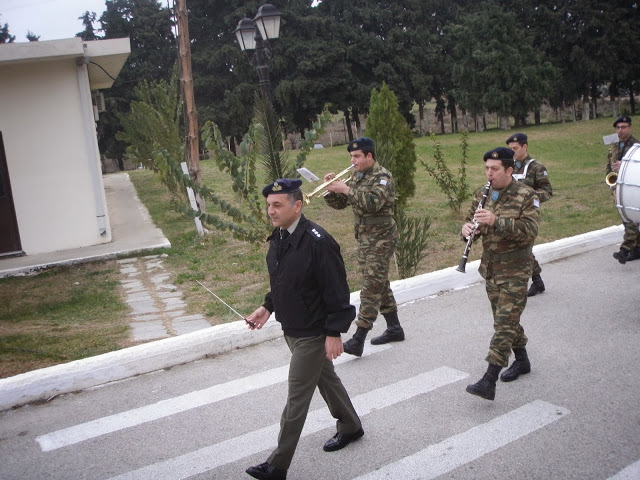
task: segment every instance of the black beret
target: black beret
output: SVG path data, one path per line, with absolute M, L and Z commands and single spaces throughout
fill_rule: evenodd
M 365 137 L 360 137 L 349 143 L 347 150 L 350 152 L 357 150 L 364 150 L 373 151 L 375 146 L 374 142 L 371 138 Z
M 628 116 L 621 116 L 613 123 L 613 127 L 616 127 L 618 123 L 627 123 L 630 125 L 631 125 L 632 121 L 630 117 Z
M 526 144 L 528 143 L 528 139 L 526 134 L 522 133 L 515 133 L 508 138 L 505 143 L 508 145 L 510 143 L 517 142 L 521 144 Z
M 302 180 L 298 179 L 282 178 L 284 179 L 279 179 L 268 185 L 263 188 L 262 193 L 263 196 L 266 197 L 270 194 L 288 194 L 293 193 L 299 190 L 302 184 Z
M 483 161 L 484 159 L 485 163 L 488 159 L 512 160 L 513 160 L 514 152 L 509 148 L 503 147 L 499 147 L 485 153 Z

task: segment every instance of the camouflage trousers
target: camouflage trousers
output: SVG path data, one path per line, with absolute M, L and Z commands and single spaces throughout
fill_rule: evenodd
M 624 232 L 623 241 L 620 248 L 623 248 L 630 252 L 636 247 L 640 245 L 640 236 L 638 224 L 630 222 L 624 222 Z
M 523 328 L 520 324 L 520 317 L 527 303 L 527 288 L 528 278 L 516 278 L 503 283 L 495 283 L 494 279 L 486 279 L 486 291 L 491 304 L 494 320 L 494 334 L 491 340 L 488 354 L 486 361 L 492 364 L 507 367 L 512 349 L 525 347 L 528 341 Z
M 540 266 L 538 261 L 537 261 L 534 256 L 534 261 L 532 277 L 539 276 L 541 275 L 541 272 L 542 270 Z
M 363 276 L 363 284 L 360 294 L 360 305 L 356 325 L 368 329 L 372 328 L 379 312 L 383 315 L 397 311 L 397 305 L 389 281 L 389 271 L 390 261 L 397 245 L 397 235 L 391 238 L 377 239 L 365 238 L 361 234 L 358 238 L 358 264 Z

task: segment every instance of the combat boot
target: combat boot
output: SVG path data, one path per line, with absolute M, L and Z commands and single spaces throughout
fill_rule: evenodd
M 397 311 L 387 314 L 383 314 L 387 324 L 386 330 L 379 336 L 372 339 L 370 344 L 375 345 L 385 344 L 390 342 L 405 341 L 405 335 L 399 321 Z
M 500 376 L 500 379 L 505 382 L 509 382 L 517 379 L 520 375 L 530 373 L 531 367 L 526 350 L 526 348 L 514 348 L 515 359 L 511 366 Z
M 494 364 L 489 364 L 487 371 L 481 379 L 477 383 L 466 386 L 466 391 L 471 394 L 475 395 L 488 400 L 495 400 L 496 383 L 499 374 L 502 367 Z
M 629 251 L 623 248 L 620 248 L 619 252 L 617 252 L 613 253 L 613 257 L 618 260 L 620 264 L 624 264 L 626 263 L 629 256 Z
M 633 250 L 632 249 L 629 253 L 626 260 L 629 261 L 635 260 L 640 258 L 640 247 L 636 246 Z
M 365 342 L 369 329 L 358 327 L 352 338 L 346 342 L 343 343 L 343 348 L 345 353 L 360 357 L 362 356 L 363 351 Z
M 527 295 L 529 297 L 535 296 L 539 293 L 543 293 L 545 290 L 545 286 L 542 280 L 540 275 L 534 275 L 532 278 L 532 284 L 529 289 Z

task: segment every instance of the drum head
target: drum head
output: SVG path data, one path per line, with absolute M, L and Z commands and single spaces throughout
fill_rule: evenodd
M 623 158 L 618 174 L 616 188 L 616 206 L 624 222 L 630 222 L 640 224 L 640 143 L 635 143 L 628 151 Z

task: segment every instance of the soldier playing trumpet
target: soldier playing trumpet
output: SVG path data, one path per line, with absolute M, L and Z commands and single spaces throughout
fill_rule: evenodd
M 364 277 L 360 297 L 361 302 L 356 322 L 357 330 L 351 339 L 344 343 L 344 352 L 358 356 L 362 355 L 366 336 L 373 326 L 379 311 L 385 317 L 387 328 L 383 334 L 371 340 L 372 344 L 383 344 L 395 341 L 404 341 L 405 335 L 398 318 L 397 307 L 388 277 L 390 261 L 395 251 L 398 239 L 397 227 L 393 217 L 395 206 L 395 184 L 390 172 L 376 161 L 373 139 L 362 137 L 351 142 L 347 147 L 355 170 L 348 182 L 336 181 L 331 183 L 325 188 L 331 193 L 324 197 L 326 202 L 331 208 L 342 209 L 349 205 L 353 208 L 355 219 L 355 235 L 358 247 L 358 263 Z M 334 174 L 327 174 L 324 178 L 325 182 L 332 179 Z

